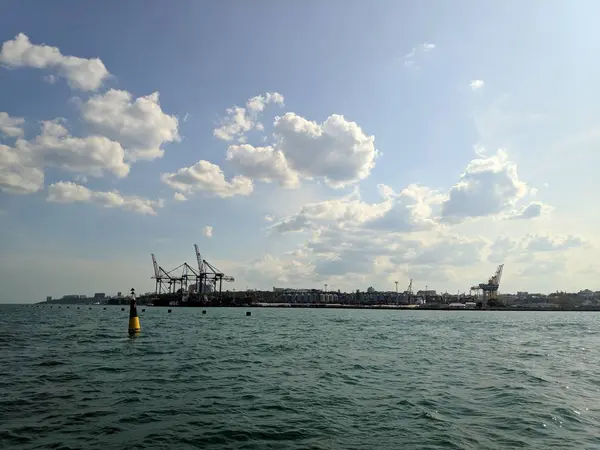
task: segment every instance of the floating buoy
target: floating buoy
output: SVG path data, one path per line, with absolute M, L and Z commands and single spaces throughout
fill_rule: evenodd
M 106 310 L 108 308 L 104 307 L 103 310 Z
M 147 310 L 143 309 L 142 308 L 142 312 L 145 312 Z
M 206 310 L 204 310 L 203 309 L 202 314 L 206 314 Z
M 247 311 L 246 314 L 246 316 L 251 316 L 251 312 L 249 311 Z
M 173 311 L 170 309 L 169 308 L 168 313 L 171 313 Z
M 140 323 L 138 315 L 134 289 L 132 287 L 131 291 L 131 295 L 130 310 L 128 331 L 130 336 L 134 336 L 140 333 L 141 329 Z

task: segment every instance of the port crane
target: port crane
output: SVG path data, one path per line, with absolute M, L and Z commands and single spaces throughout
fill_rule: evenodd
M 197 280 L 196 290 L 199 295 L 203 294 L 205 290 L 206 280 L 204 276 L 204 267 L 202 257 L 197 244 L 194 244 L 194 248 L 195 250 L 198 267 L 199 276 Z
M 413 290 L 413 280 L 411 277 L 409 284 L 407 288 L 404 292 L 404 296 L 405 296 L 408 303 L 410 304 L 412 303 L 413 295 L 414 295 Z
M 169 271 L 164 269 L 158 265 L 155 255 L 151 253 L 154 272 L 154 274 L 151 278 L 156 280 L 155 295 L 168 294 L 181 294 L 184 302 L 193 294 L 200 296 L 204 294 L 214 294 L 221 295 L 223 281 L 228 282 L 235 282 L 234 277 L 225 274 L 203 258 L 196 243 L 194 246 L 197 264 L 197 268 L 192 267 L 186 262 Z
M 155 293 L 156 295 L 165 294 L 174 294 L 179 291 L 183 292 L 187 291 L 190 284 L 190 280 L 196 280 L 198 277 L 198 272 L 188 264 L 184 263 L 169 271 L 167 271 L 158 265 L 155 255 L 151 253 L 154 271 L 154 276 L 150 277 L 156 280 Z
M 407 293 L 410 295 L 414 294 L 413 293 L 413 279 L 410 279 L 409 285 L 407 289 Z
M 171 278 L 172 284 L 171 292 L 176 293 L 180 292 L 184 295 L 188 290 L 189 286 L 196 283 L 199 275 L 197 271 L 187 263 L 185 262 L 180 265 L 168 272 L 167 272 Z
M 218 285 L 218 292 L 221 293 L 222 289 L 222 282 L 233 282 L 235 281 L 234 277 L 226 275 L 209 262 L 202 258 L 202 257 L 197 244 L 194 245 L 198 266 L 198 271 L 199 271 L 197 292 L 202 295 L 206 290 L 211 287 L 213 292 L 217 292 L 217 283 Z
M 173 278 L 162 267 L 158 265 L 155 255 L 151 253 L 154 271 L 154 276 L 150 278 L 157 280 L 156 281 L 155 292 L 156 294 L 171 293 L 173 286 Z
M 218 283 L 218 291 L 220 295 L 222 288 L 222 281 L 231 282 L 235 281 L 233 277 L 226 275 L 211 264 L 207 260 L 202 260 L 204 266 L 207 268 L 204 273 L 206 280 L 213 285 L 213 291 L 216 292 Z
M 500 264 L 497 268 L 495 274 L 488 279 L 487 283 L 481 283 L 477 286 L 470 288 L 473 290 L 479 291 L 479 290 L 483 291 L 483 296 L 484 304 L 486 304 L 493 300 L 495 302 L 498 298 L 498 291 L 502 275 L 503 269 L 504 264 Z

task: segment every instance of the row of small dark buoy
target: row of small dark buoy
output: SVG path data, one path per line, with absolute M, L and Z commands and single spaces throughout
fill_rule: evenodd
M 246 316 L 251 316 L 251 312 L 250 311 L 246 311 Z M 202 310 L 202 314 L 206 314 L 207 312 L 206 310 Z M 172 309 L 168 309 L 168 313 L 172 313 Z M 32 305 L 30 306 L 40 307 L 40 305 Z M 125 308 L 123 307 L 122 306 L 121 311 L 125 311 Z M 142 312 L 144 312 L 146 311 L 145 307 L 143 310 L 142 308 Z M 103 306 L 103 310 L 105 310 L 108 308 L 104 307 Z M 70 305 L 65 308 L 70 309 Z M 76 309 L 80 309 L 79 305 Z M 54 306 L 50 305 L 50 309 L 51 308 Z M 61 306 L 58 306 L 59 309 L 61 309 Z M 90 311 L 92 308 L 93 307 L 89 307 Z

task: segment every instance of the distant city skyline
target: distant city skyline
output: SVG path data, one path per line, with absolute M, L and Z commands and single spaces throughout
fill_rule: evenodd
M 371 286 L 364 290 L 360 289 L 348 291 L 334 290 L 324 291 L 318 288 L 277 288 L 277 291 L 273 289 L 248 289 L 248 291 L 268 292 L 290 292 L 299 291 L 304 292 L 315 291 L 319 291 L 335 293 L 352 294 L 358 292 L 365 294 L 369 292 L 391 294 L 392 296 L 396 294 L 396 290 L 375 289 Z M 600 290 L 593 290 L 585 288 L 570 292 L 563 291 L 547 292 L 531 292 L 527 291 L 507 292 L 499 292 L 499 296 L 534 296 L 539 295 L 546 296 L 554 294 L 570 294 L 579 295 L 585 297 L 600 297 Z M 65 294 L 57 296 L 46 296 L 45 300 L 58 300 L 62 298 L 73 298 L 77 297 L 88 298 L 101 298 L 98 296 L 105 296 L 106 298 L 115 297 L 123 297 L 123 293 L 119 291 L 114 293 L 108 292 L 96 292 L 92 294 Z M 427 291 L 428 295 L 444 296 L 442 295 L 455 296 L 468 296 L 476 294 L 468 291 L 450 292 L 444 290 L 440 291 L 433 289 L 419 289 L 414 291 L 414 296 L 424 295 Z M 153 294 L 154 291 L 141 292 L 140 290 L 139 295 Z M 225 290 L 222 292 L 243 292 L 246 290 Z M 397 295 L 405 295 L 407 291 L 398 291 Z M 373 291 L 368 290 L 372 287 Z M 40 301 L 35 301 L 34 304 Z
M 490 277 L 499 263 L 506 263 L 500 292 L 598 290 L 600 214 L 594 206 L 600 191 L 598 142 L 600 65 L 593 56 L 600 38 L 595 22 L 600 4 L 586 0 L 574 6 L 563 1 L 430 3 L 384 0 L 369 4 L 352 0 L 289 2 L 167 2 L 135 0 L 119 3 L 7 1 L 0 18 L 0 303 L 33 302 L 71 292 L 129 291 L 150 292 L 154 287 L 151 254 L 167 269 L 195 261 L 194 242 L 206 259 L 235 280 L 226 289 L 315 286 L 350 291 L 370 285 L 392 291 L 408 286 L 462 292 Z

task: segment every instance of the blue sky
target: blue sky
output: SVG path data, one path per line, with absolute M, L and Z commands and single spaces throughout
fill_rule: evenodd
M 599 66 L 593 59 L 600 37 L 593 22 L 600 8 L 595 2 L 578 2 L 576 7 L 564 2 L 375 2 L 176 2 L 134 1 L 120 4 L 8 1 L 0 18 L 0 215 L 0 302 L 37 301 L 48 295 L 152 289 L 150 253 L 154 252 L 165 269 L 194 259 L 192 244 L 198 243 L 207 259 L 237 278 L 233 288 L 319 287 L 326 283 L 337 289 L 394 289 L 393 280 L 461 292 L 492 274 L 497 263 L 506 263 L 503 289 L 539 291 L 595 289 L 598 209 L 592 208 L 599 188 L 596 176 L 599 108 L 597 104 Z M 227 110 L 245 108 L 237 118 Z

